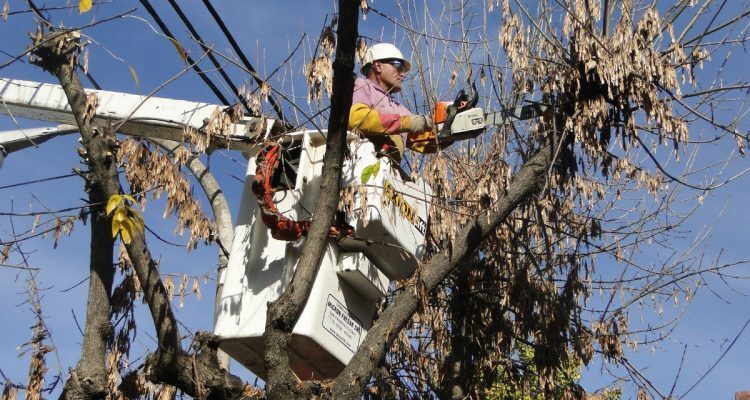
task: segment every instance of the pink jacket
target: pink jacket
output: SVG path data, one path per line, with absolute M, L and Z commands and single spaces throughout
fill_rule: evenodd
M 403 155 L 405 141 L 410 149 L 420 152 L 435 152 L 429 147 L 434 140 L 434 133 L 426 132 L 419 134 L 406 134 L 405 127 L 409 126 L 410 118 L 414 114 L 387 94 L 376 82 L 364 78 L 358 77 L 355 82 L 352 104 L 349 120 L 349 129 L 361 131 L 375 146 L 377 150 L 385 147 L 398 149 L 397 160 Z
M 373 81 L 360 77 L 355 80 L 352 104 L 361 103 L 382 114 L 394 114 L 399 116 L 396 118 L 403 116 L 413 115 L 413 113 L 384 92 L 382 88 Z

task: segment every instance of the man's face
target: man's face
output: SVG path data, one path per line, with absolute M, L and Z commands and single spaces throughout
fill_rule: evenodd
M 405 74 L 405 65 L 399 60 L 380 60 L 374 62 L 375 72 L 381 87 L 386 91 L 392 93 L 398 92 L 402 89 L 403 81 Z

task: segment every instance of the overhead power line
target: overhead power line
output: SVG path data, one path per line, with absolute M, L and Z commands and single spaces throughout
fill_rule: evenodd
M 215 9 L 211 4 L 209 0 L 203 0 L 203 2 L 210 13 L 222 31 L 235 52 L 254 79 L 259 86 L 263 84 L 263 80 L 261 80 L 256 71 L 243 52 Z M 291 124 L 284 118 L 282 110 L 280 106 L 272 95 L 269 95 L 268 100 L 274 110 L 280 121 L 282 121 L 287 129 L 291 129 Z
M 206 74 L 200 68 L 189 55 L 185 54 L 188 63 L 192 65 L 194 70 L 196 71 L 201 78 L 217 97 L 225 106 L 230 106 L 231 104 Z M 176 42 L 176 38 L 169 30 L 151 5 L 148 0 L 140 0 L 141 4 L 145 7 L 148 12 L 160 28 L 168 37 Z
M 48 182 L 50 181 L 76 176 L 78 175 L 74 173 L 39 179 L 12 184 L 0 186 L 0 190 L 38 183 L 43 182 Z
M 204 52 L 205 52 L 212 63 L 224 80 L 238 97 L 240 101 L 249 113 L 254 114 L 244 97 L 239 95 L 239 90 L 215 57 L 212 50 L 208 48 L 200 35 L 195 29 L 189 19 L 188 19 L 174 0 L 168 0 L 170 4 L 193 36 L 198 42 Z

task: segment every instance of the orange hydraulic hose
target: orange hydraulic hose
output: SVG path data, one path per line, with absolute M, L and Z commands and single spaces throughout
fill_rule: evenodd
M 288 218 L 279 212 L 273 200 L 274 191 L 271 187 L 271 181 L 275 171 L 279 164 L 280 145 L 275 144 L 265 146 L 256 159 L 256 173 L 252 188 L 259 202 L 261 210 L 261 218 L 266 226 L 270 229 L 273 238 L 279 240 L 292 241 L 308 234 L 311 224 L 311 220 L 296 221 Z M 328 237 L 340 239 L 354 236 L 354 228 L 346 223 L 342 225 L 332 225 L 329 229 Z

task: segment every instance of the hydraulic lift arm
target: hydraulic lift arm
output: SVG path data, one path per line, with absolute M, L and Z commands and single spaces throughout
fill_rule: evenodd
M 97 95 L 99 103 L 95 113 L 96 120 L 103 124 L 124 122 L 118 132 L 128 135 L 169 140 L 183 142 L 185 129 L 189 127 L 200 132 L 215 112 L 226 110 L 225 106 L 205 103 L 146 96 L 98 90 L 86 90 Z M 62 129 L 58 128 L 27 129 L 20 131 L 5 132 L 0 134 L 0 143 L 7 153 L 40 143 L 61 134 L 75 132 L 75 120 L 62 87 L 58 85 L 28 81 L 0 78 L 0 113 L 8 115 L 57 123 L 69 126 Z M 243 151 L 253 154 L 257 152 L 256 137 L 283 131 L 283 126 L 273 119 L 246 117 L 239 122 L 230 126 L 226 138 L 213 138 L 218 146 Z

